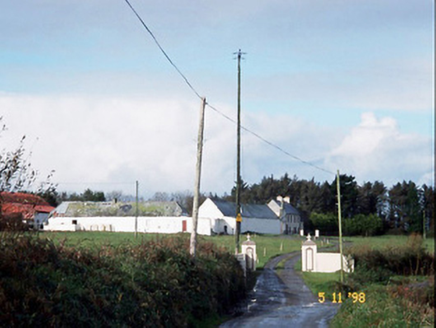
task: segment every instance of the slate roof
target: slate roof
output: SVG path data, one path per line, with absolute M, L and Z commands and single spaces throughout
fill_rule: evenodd
M 285 213 L 285 214 L 290 215 L 288 214 L 296 215 L 300 215 L 299 211 L 296 209 L 290 204 L 286 202 L 284 202 L 283 205 L 283 209 Z M 280 201 L 274 200 L 279 206 L 280 207 L 282 206 L 282 202 Z
M 63 202 L 53 212 L 53 217 L 79 217 L 110 216 L 136 216 L 136 202 L 130 202 Z M 188 213 L 175 201 L 167 202 L 148 201 L 146 202 L 140 202 L 138 208 L 138 216 L 149 216 L 153 217 L 160 216 L 184 216 Z
M 241 204 L 241 216 L 244 218 L 255 218 L 272 219 L 276 219 L 278 218 L 274 212 L 266 205 L 252 204 Z M 234 203 L 221 200 L 215 200 L 211 199 L 218 208 L 224 216 L 235 217 L 236 213 L 236 204 Z

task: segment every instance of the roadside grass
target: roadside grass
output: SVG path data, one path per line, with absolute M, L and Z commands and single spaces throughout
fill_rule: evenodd
M 386 286 L 379 284 L 368 284 L 363 290 L 366 296 L 366 303 L 355 302 L 351 299 L 347 299 L 342 305 L 338 313 L 330 323 L 330 327 L 335 328 L 348 327 L 365 328 L 369 326 L 382 327 L 434 327 L 434 307 L 433 307 L 411 300 L 408 296 L 402 295 L 397 291 L 408 287 L 390 286 Z

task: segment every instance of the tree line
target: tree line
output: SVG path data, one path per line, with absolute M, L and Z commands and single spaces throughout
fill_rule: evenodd
M 355 221 L 360 224 L 370 217 L 370 221 L 378 220 L 376 231 L 380 232 L 387 231 L 422 232 L 425 224 L 427 231 L 434 227 L 434 210 L 435 204 L 434 187 L 425 185 L 419 186 L 412 181 L 399 182 L 391 187 L 386 186 L 382 181 L 357 183 L 354 176 L 343 174 L 339 177 L 341 197 L 341 212 L 344 224 L 350 228 L 350 222 Z M 305 222 L 311 227 L 320 222 L 322 216 L 329 216 L 331 222 L 337 222 L 337 177 L 331 182 L 326 181 L 322 183 L 312 180 L 300 179 L 294 175 L 291 179 L 287 173 L 277 179 L 272 176 L 263 178 L 260 183 L 248 184 L 243 181 L 241 189 L 241 202 L 263 204 L 279 195 L 290 197 L 290 203 L 299 210 Z M 236 190 L 235 186 L 229 195 L 223 197 L 224 199 L 234 201 Z M 332 224 L 327 227 L 332 230 L 337 231 L 337 225 Z

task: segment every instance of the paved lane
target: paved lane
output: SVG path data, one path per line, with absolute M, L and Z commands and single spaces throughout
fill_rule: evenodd
M 338 305 L 330 303 L 320 304 L 299 275 L 292 269 L 301 256 L 301 252 L 296 252 L 276 257 L 266 264 L 263 272 L 259 277 L 255 286 L 243 310 L 244 314 L 225 323 L 220 326 L 221 328 L 268 327 L 294 327 L 321 328 L 328 327 L 328 323 L 334 316 L 337 313 Z M 285 263 L 285 269 L 278 272 L 274 270 L 278 263 L 289 256 L 293 256 Z

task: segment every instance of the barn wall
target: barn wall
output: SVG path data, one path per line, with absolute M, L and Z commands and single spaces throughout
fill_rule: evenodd
M 135 232 L 135 217 L 57 217 L 49 219 L 49 224 L 44 227 L 44 230 L 59 231 L 101 231 L 124 232 Z M 192 228 L 192 217 L 138 217 L 138 232 L 147 233 L 175 233 L 182 232 L 183 228 L 183 221 L 186 221 L 187 228 L 185 232 L 190 233 Z M 197 232 L 200 234 L 210 235 L 210 220 L 204 220 L 200 219 L 198 225 Z

